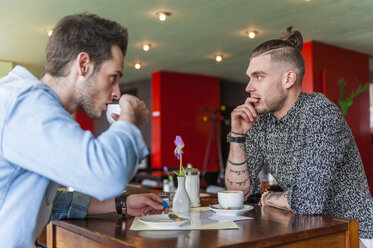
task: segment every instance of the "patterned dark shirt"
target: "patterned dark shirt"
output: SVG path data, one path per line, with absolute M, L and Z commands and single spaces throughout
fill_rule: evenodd
M 246 152 L 250 174 L 251 190 L 252 194 L 260 192 L 260 182 L 258 176 L 259 172 L 263 166 L 267 166 L 268 170 L 275 178 L 280 186 L 284 191 L 289 190 L 287 198 L 293 214 L 323 214 L 359 220 L 360 238 L 373 238 L 373 201 L 368 186 L 366 177 L 360 155 L 351 131 L 337 106 L 320 93 L 301 93 L 295 104 L 279 121 L 271 114 L 266 114 L 259 117 L 252 129 L 247 133 Z

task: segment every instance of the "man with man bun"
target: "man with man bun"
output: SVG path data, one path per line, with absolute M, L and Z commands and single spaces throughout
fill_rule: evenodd
M 352 133 L 338 107 L 321 93 L 302 93 L 302 81 L 305 70 L 305 63 L 301 53 L 303 42 L 302 34 L 289 26 L 283 38 L 266 41 L 255 48 L 250 57 L 250 63 L 246 72 L 249 79 L 246 90 L 250 95 L 243 104 L 236 107 L 231 114 L 231 131 L 226 139 L 230 142 L 230 150 L 227 163 L 225 182 L 228 189 L 243 190 L 246 198 L 260 192 L 259 172 L 265 165 L 277 181 L 283 192 L 263 192 L 260 204 L 291 211 L 296 214 L 323 214 L 359 220 L 359 234 L 362 242 L 368 247 L 373 244 L 373 201 L 370 194 L 361 158 Z

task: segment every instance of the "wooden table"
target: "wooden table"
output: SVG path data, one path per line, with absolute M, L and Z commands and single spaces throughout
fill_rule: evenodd
M 249 247 L 359 247 L 358 226 L 358 221 L 341 219 L 329 216 L 321 216 L 295 215 L 290 212 L 266 206 L 253 205 L 254 209 L 246 214 L 255 219 L 236 222 L 240 230 L 212 230 L 190 231 L 133 231 L 129 230 L 134 218 L 123 219 L 114 214 L 80 220 L 73 220 L 55 221 L 47 227 L 47 243 L 49 248 L 56 247 L 60 248 L 67 247 L 149 247 L 153 248 L 160 247 Z M 217 202 L 216 198 L 201 198 L 202 206 Z M 140 193 L 144 190 L 136 190 Z

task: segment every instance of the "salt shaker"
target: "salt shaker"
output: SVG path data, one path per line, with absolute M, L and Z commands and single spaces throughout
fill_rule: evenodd
M 194 168 L 187 168 L 185 171 L 185 178 L 186 176 L 185 183 L 185 187 L 190 199 L 190 207 L 199 207 L 200 205 L 200 172 L 198 169 Z
M 163 191 L 166 192 L 171 192 L 170 187 L 169 180 L 165 179 L 163 179 Z

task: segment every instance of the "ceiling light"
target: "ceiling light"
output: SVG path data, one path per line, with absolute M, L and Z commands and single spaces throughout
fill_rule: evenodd
M 53 31 L 53 29 L 49 29 L 47 32 L 49 37 L 52 35 Z
M 149 51 L 151 46 L 151 44 L 145 43 L 147 44 L 143 44 L 142 49 L 145 51 Z
M 250 39 L 251 39 L 255 38 L 258 32 L 256 31 L 247 31 L 247 34 Z
M 135 68 L 135 69 L 139 70 L 141 68 L 141 64 L 142 63 L 138 62 L 137 63 L 136 62 L 134 66 Z
M 172 14 L 168 12 L 157 12 L 156 14 L 158 17 L 160 21 L 165 21 L 168 17 L 169 16 Z
M 217 55 L 216 57 L 216 61 L 219 62 L 221 62 L 223 58 L 222 55 Z

